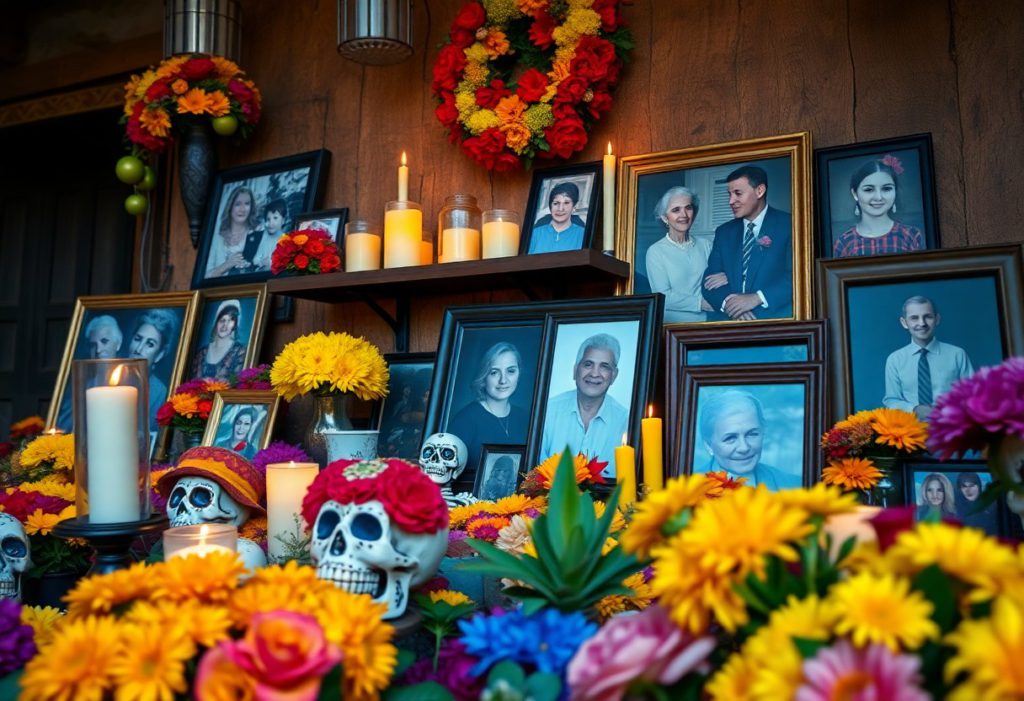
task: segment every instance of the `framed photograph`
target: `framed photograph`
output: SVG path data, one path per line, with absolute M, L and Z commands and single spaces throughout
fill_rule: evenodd
M 495 444 L 483 444 L 473 490 L 474 496 L 485 501 L 494 501 L 513 494 L 518 487 L 525 473 L 523 466 L 525 446 L 521 445 Z
M 526 454 L 532 465 L 566 449 L 607 463 L 602 475 L 614 481 L 616 473 L 614 449 L 625 442 L 640 449 L 640 425 L 652 393 L 657 358 L 662 298 L 659 294 L 577 301 L 571 311 L 547 315 L 538 387 Z M 641 464 L 642 455 L 638 455 L 637 464 Z
M 684 375 L 681 402 L 674 415 L 683 417 L 678 426 L 674 442 L 672 470 L 673 475 L 725 470 L 733 478 L 744 477 L 750 485 L 763 484 L 773 490 L 807 486 L 813 483 L 820 453 L 818 442 L 825 426 L 822 409 L 824 401 L 823 365 L 819 363 L 795 363 L 780 365 L 754 365 L 692 368 Z
M 221 170 L 214 179 L 200 240 L 192 282 L 193 288 L 266 281 L 271 275 L 271 255 L 280 237 L 294 228 L 297 214 L 311 211 L 321 201 L 331 152 L 323 149 L 277 159 Z
M 924 519 L 934 512 L 941 517 L 953 517 L 967 526 L 979 528 L 992 536 L 1007 536 L 1008 512 L 1004 499 L 997 499 L 983 508 L 979 499 L 992 482 L 992 477 L 984 460 L 967 460 L 944 462 L 928 459 L 912 459 L 903 461 L 906 504 L 915 506 L 915 520 Z
M 229 448 L 250 461 L 262 449 L 269 445 L 281 397 L 271 390 L 227 390 L 215 394 L 212 408 L 202 440 L 201 445 Z
M 341 238 L 348 219 L 348 208 L 330 209 L 303 213 L 296 216 L 294 229 L 315 229 L 326 233 L 342 248 Z
M 914 135 L 815 150 L 819 258 L 839 258 L 912 252 L 939 248 L 938 224 L 931 134 Z
M 589 162 L 534 170 L 524 221 L 520 254 L 544 253 L 591 248 L 598 215 L 601 162 Z
M 962 377 L 970 376 L 978 368 L 998 364 L 1007 357 L 1024 353 L 1024 317 L 1021 310 L 1024 274 L 1021 245 L 936 250 L 903 255 L 823 260 L 819 262 L 819 313 L 830 320 L 832 419 L 844 417 L 852 412 L 883 406 L 913 411 L 925 419 L 936 398 Z
M 387 396 L 378 403 L 375 426 L 379 431 L 379 455 L 400 458 L 412 461 L 418 460 L 424 437 L 424 428 L 436 355 L 432 353 L 404 353 L 400 354 L 384 354 L 390 370 Z
M 228 382 L 243 369 L 253 366 L 259 355 L 265 329 L 268 310 L 268 295 L 265 283 L 241 286 L 209 289 L 200 292 L 192 344 L 185 373 L 188 379 L 200 377 Z
M 630 264 L 630 277 L 619 289 L 625 294 L 659 292 L 666 296 L 664 319 L 665 324 L 776 319 L 807 319 L 811 317 L 812 244 L 811 240 L 810 133 L 801 133 L 626 157 L 620 160 L 616 256 Z
M 149 366 L 149 420 L 152 442 L 157 434 L 156 412 L 184 376 L 198 301 L 198 292 L 169 292 L 145 294 L 79 297 L 76 302 L 54 391 L 47 417 L 47 428 L 55 428 L 67 432 L 72 432 L 71 371 L 72 360 L 94 358 L 146 358 Z

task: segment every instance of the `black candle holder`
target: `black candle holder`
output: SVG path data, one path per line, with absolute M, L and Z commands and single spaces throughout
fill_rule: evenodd
M 129 567 L 135 560 L 131 552 L 131 546 L 135 538 L 164 530 L 168 525 L 168 519 L 163 513 L 144 520 L 131 522 L 98 524 L 89 522 L 88 517 L 77 517 L 59 522 L 53 529 L 54 534 L 65 539 L 78 538 L 86 540 L 95 552 L 95 559 L 87 575 L 106 574 Z

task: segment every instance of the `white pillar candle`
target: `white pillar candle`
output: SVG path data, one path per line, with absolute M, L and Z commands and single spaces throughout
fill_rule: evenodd
M 519 248 L 520 230 L 518 222 L 497 220 L 485 222 L 482 227 L 483 245 L 483 258 L 486 259 L 513 256 L 517 255 Z
M 348 233 L 345 238 L 345 272 L 351 272 L 371 270 L 379 270 L 381 263 L 381 240 L 378 235 L 371 233 Z
M 409 167 L 406 164 L 406 154 L 403 150 L 401 157 L 401 164 L 398 170 L 398 201 L 404 201 L 408 200 Z
M 603 200 L 603 251 L 614 251 L 615 245 L 614 239 L 615 207 L 615 168 L 616 160 L 612 152 L 611 144 L 609 141 L 607 153 L 603 158 L 603 180 L 602 184 Z
M 303 536 L 302 502 L 309 487 L 319 472 L 319 465 L 315 463 L 269 463 L 266 470 L 267 490 L 268 544 L 268 558 L 270 563 L 280 563 L 287 557 L 286 544 L 301 540 Z
M 442 244 L 441 248 L 442 254 L 438 262 L 443 263 L 474 260 L 479 260 L 481 242 L 480 231 L 476 229 L 460 227 L 443 229 L 442 236 Z
M 384 268 L 391 268 L 421 265 L 422 217 L 422 213 L 420 209 L 407 208 L 405 209 L 393 209 L 385 211 L 384 230 Z
M 88 490 L 88 518 L 91 523 L 117 523 L 139 521 L 140 514 L 138 412 L 138 391 L 134 386 L 97 386 L 86 390 Z

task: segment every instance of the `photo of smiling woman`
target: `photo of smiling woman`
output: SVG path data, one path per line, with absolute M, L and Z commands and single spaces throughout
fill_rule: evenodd
M 918 520 L 928 519 L 939 520 L 945 517 L 958 518 L 955 506 L 955 499 L 952 485 L 948 477 L 939 473 L 930 473 L 925 477 L 920 489 L 916 516 Z
M 242 185 L 233 189 L 228 197 L 220 218 L 218 229 L 213 236 L 207 260 L 206 274 L 207 278 L 239 274 L 250 270 L 252 263 L 243 256 L 247 237 L 256 231 L 258 224 L 258 208 L 255 196 L 251 188 Z
M 701 322 L 706 320 L 708 311 L 714 310 L 702 297 L 702 280 L 712 246 L 709 238 L 692 238 L 690 231 L 699 210 L 700 202 L 696 194 L 686 187 L 677 186 L 669 188 L 660 199 L 654 209 L 655 218 L 667 227 L 666 235 L 650 246 L 646 254 L 646 269 L 651 291 L 665 294 L 664 323 Z
M 921 229 L 902 223 L 896 219 L 899 196 L 899 177 L 905 171 L 901 161 L 893 155 L 886 156 L 866 162 L 852 174 L 850 181 L 850 193 L 853 199 L 853 213 L 857 220 L 856 224 L 836 238 L 833 245 L 833 256 L 839 258 L 917 251 L 926 248 Z
M 216 310 L 214 321 L 209 336 L 209 342 L 201 346 L 196 352 L 190 368 L 191 377 L 213 379 L 226 382 L 243 369 L 246 350 L 246 346 L 238 341 L 241 311 L 241 302 L 235 298 L 221 301 Z
M 145 311 L 138 316 L 128 337 L 129 358 L 143 358 L 147 360 L 149 375 L 149 412 L 150 430 L 157 431 L 156 415 L 159 408 L 168 398 L 168 380 L 170 373 L 161 363 L 170 348 L 173 353 L 178 336 L 178 319 L 175 312 L 168 309 L 158 308 Z
M 577 184 L 566 181 L 553 185 L 547 197 L 548 212 L 537 219 L 531 232 L 528 251 L 531 254 L 582 249 L 585 233 L 585 221 L 575 213 L 580 200 L 580 190 Z

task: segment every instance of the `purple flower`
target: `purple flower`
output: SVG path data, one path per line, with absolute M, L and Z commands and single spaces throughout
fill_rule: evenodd
M 276 441 L 256 453 L 251 462 L 260 472 L 265 472 L 267 464 L 277 463 L 298 462 L 311 463 L 312 459 L 299 447 L 283 441 Z
M 37 650 L 34 640 L 32 627 L 21 623 L 21 605 L 10 599 L 0 599 L 0 675 L 4 675 L 19 669 L 36 654 Z
M 245 369 L 239 372 L 233 384 L 235 389 L 267 390 L 271 389 L 271 384 L 269 378 L 270 364 L 262 364 L 251 368 Z
M 929 418 L 929 449 L 945 459 L 972 449 L 980 450 L 1008 433 L 1024 439 L 1024 358 L 1018 357 L 1009 359 L 999 366 L 983 368 L 972 376 L 958 381 L 944 394 L 939 397 Z
M 448 542 L 455 542 L 462 541 L 467 539 L 468 535 L 465 530 L 450 530 L 448 537 Z
M 469 655 L 464 645 L 459 640 L 449 639 L 442 646 L 439 654 L 437 672 L 432 669 L 432 661 L 429 657 L 419 660 L 408 669 L 402 679 L 402 685 L 409 685 L 429 681 L 434 681 L 445 687 L 453 696 L 456 701 L 476 701 L 480 696 L 486 682 L 486 676 L 474 676 L 470 671 L 479 662 L 478 658 Z

